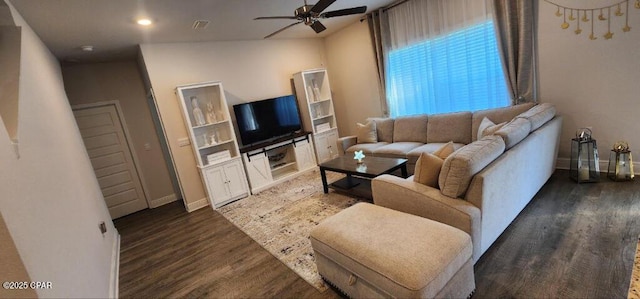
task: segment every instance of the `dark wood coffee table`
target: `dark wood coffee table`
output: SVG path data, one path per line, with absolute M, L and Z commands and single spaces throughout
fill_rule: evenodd
M 363 163 L 359 163 L 354 159 L 352 155 L 344 155 L 323 163 L 319 166 L 323 185 L 324 193 L 328 193 L 329 187 L 337 191 L 343 192 L 363 198 L 372 199 L 371 186 L 371 179 L 383 174 L 388 174 L 400 169 L 402 177 L 407 177 L 407 159 L 395 158 L 373 157 L 364 157 Z M 346 177 L 339 180 L 329 185 L 327 182 L 326 171 L 338 172 L 346 174 Z

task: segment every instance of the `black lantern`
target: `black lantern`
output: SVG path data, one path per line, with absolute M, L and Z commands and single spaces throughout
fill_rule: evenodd
M 608 172 L 607 176 L 612 180 L 617 181 L 626 181 L 634 179 L 634 173 L 632 157 L 631 152 L 629 148 L 628 143 L 624 141 L 619 141 L 614 144 L 612 151 L 611 149 L 608 167 Z
M 570 175 L 572 179 L 579 183 L 588 182 L 597 182 L 600 176 L 599 171 L 599 160 L 596 140 L 591 137 L 592 133 L 590 129 L 582 128 L 576 134 L 576 138 L 572 139 L 571 150 Z

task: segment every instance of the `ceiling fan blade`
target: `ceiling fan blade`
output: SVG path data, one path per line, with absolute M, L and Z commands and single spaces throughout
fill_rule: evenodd
M 257 17 L 252 20 L 255 20 L 272 19 L 298 19 L 294 16 L 270 16 L 268 17 Z
M 264 39 L 270 38 L 271 37 L 285 30 L 298 24 L 302 23 L 302 21 L 299 21 L 286 26 L 264 37 Z
M 309 26 L 317 33 L 319 33 L 325 30 L 326 28 L 321 22 L 317 21 L 315 21 Z
M 337 0 L 319 0 L 311 9 L 310 11 L 314 13 L 319 14 L 323 11 L 329 6 L 335 2 Z
M 329 18 L 333 17 L 349 15 L 356 14 L 361 14 L 367 11 L 367 6 L 359 6 L 361 7 L 356 7 L 345 9 L 331 11 L 323 13 L 319 16 L 322 18 Z

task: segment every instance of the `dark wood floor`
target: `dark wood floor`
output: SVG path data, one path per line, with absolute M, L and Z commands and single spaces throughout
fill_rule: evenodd
M 121 298 L 174 298 L 178 297 L 241 298 L 337 298 L 338 296 L 330 290 L 321 293 L 309 284 L 222 216 L 210 208 L 204 208 L 188 214 L 179 201 L 159 208 L 139 212 L 116 220 L 115 224 L 121 236 L 120 276 L 119 289 Z
M 475 265 L 477 290 L 473 298 L 589 297 L 610 298 L 626 297 L 637 237 L 640 233 L 640 182 L 616 183 L 603 179 L 601 183 L 579 185 L 569 180 L 567 171 L 558 171 L 541 190 L 530 204 Z M 208 207 L 188 214 L 179 202 L 155 209 L 142 211 L 115 221 L 121 237 L 120 297 L 148 297 L 152 298 L 199 297 L 256 298 L 270 297 L 285 298 L 339 298 L 333 290 L 320 293 L 223 217 Z
M 557 171 L 538 193 L 535 198 L 476 264 L 475 273 L 477 287 L 476 298 L 626 298 L 628 290 L 637 241 L 640 234 L 640 182 L 613 182 L 603 177 L 600 183 L 577 184 L 570 180 L 566 171 Z

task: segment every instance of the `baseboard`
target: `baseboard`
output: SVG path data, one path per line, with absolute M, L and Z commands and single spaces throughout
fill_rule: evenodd
M 188 212 L 192 212 L 201 208 L 205 207 L 209 205 L 209 202 L 207 198 L 206 197 L 197 201 L 190 203 L 187 204 L 187 208 L 186 206 Z
M 120 254 L 120 241 L 121 241 L 119 233 L 116 230 L 116 239 L 112 251 L 112 260 L 110 280 L 111 280 L 110 286 L 109 297 L 112 298 L 119 298 L 119 276 Z
M 159 198 L 150 200 L 150 208 L 156 208 L 169 203 L 173 202 L 177 200 L 177 198 L 176 194 L 172 194 Z
M 570 158 L 557 158 L 556 161 L 556 169 L 570 170 Z M 606 173 L 608 169 L 609 160 L 599 160 L 600 173 L 601 172 L 602 172 Z M 634 172 L 636 175 L 640 175 L 640 163 L 638 162 L 634 162 L 633 164 L 634 168 Z

